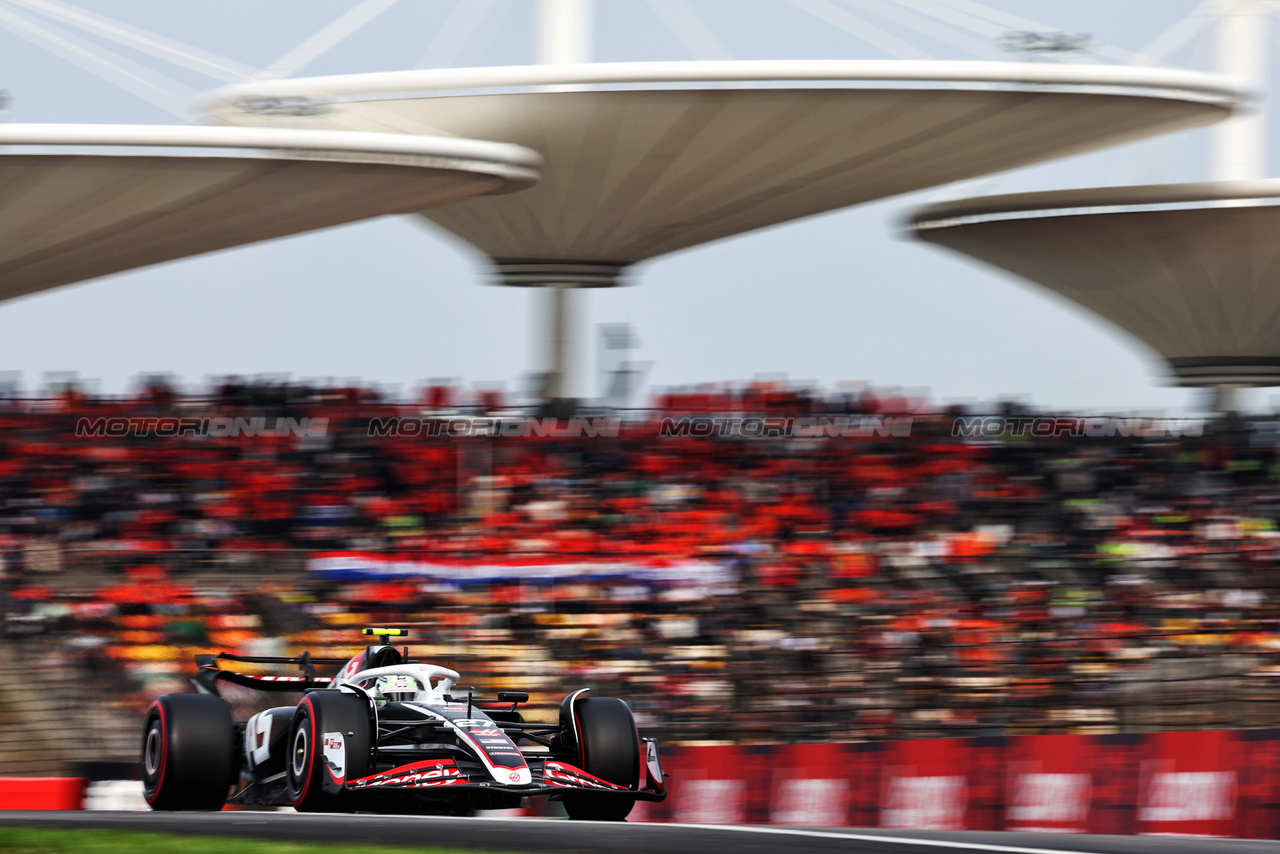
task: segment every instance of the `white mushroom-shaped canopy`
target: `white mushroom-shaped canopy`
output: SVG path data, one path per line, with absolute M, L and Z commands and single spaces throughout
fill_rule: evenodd
M 256 81 L 219 90 L 205 107 L 211 120 L 227 124 L 454 135 L 511 142 L 536 150 L 547 159 L 540 184 L 526 193 L 474 199 L 423 213 L 493 258 L 505 284 L 610 285 L 627 264 L 808 215 L 1226 118 L 1243 96 L 1239 84 L 1218 76 L 1166 69 L 1042 63 L 854 61 L 733 61 L 599 64 L 431 70 Z
M 925 208 L 914 215 L 910 226 L 917 238 L 949 248 L 1021 276 L 1090 309 L 1147 344 L 1165 359 L 1176 381 L 1183 385 L 1280 385 L 1280 179 L 1241 182 L 1119 187 L 1009 195 L 953 201 Z
M 156 263 L 378 216 L 414 212 L 477 195 L 523 189 L 536 181 L 541 160 L 534 152 L 513 145 L 455 138 L 284 129 L 83 125 L 0 125 L 0 300 Z M 174 154 L 176 148 L 199 150 Z

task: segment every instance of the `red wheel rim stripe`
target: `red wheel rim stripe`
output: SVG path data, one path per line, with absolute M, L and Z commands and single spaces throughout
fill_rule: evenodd
M 311 735 L 307 749 L 309 753 L 303 785 L 296 799 L 292 799 L 295 807 L 305 800 L 314 771 L 315 747 L 315 720 L 314 707 L 309 698 L 304 698 L 302 702 L 308 707 L 308 721 Z
M 160 725 L 160 760 L 155 783 L 152 795 L 146 799 L 149 804 L 153 803 L 160 793 L 164 779 L 167 762 L 167 726 L 165 720 L 163 704 L 156 702 L 151 707 L 157 712 Z

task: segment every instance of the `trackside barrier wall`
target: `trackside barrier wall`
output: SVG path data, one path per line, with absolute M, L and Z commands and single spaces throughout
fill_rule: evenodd
M 661 759 L 670 776 L 666 802 L 637 804 L 630 820 L 1064 832 L 1112 834 L 1178 834 L 1280 839 L 1280 729 L 1102 735 L 1049 735 L 837 744 L 665 747 Z M 86 806 L 86 778 L 0 778 L 0 809 L 74 809 Z
M 11 810 L 56 810 L 79 809 L 83 807 L 87 782 L 84 778 L 0 778 L 0 809 Z
M 662 764 L 671 774 L 668 800 L 659 804 L 638 804 L 632 819 L 665 821 L 1064 832 L 1115 834 L 1178 834 L 1280 839 L 1280 729 L 1104 735 L 1052 735 L 840 744 L 666 747 Z

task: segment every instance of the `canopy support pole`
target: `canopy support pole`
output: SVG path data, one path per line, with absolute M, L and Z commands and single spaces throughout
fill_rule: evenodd
M 574 348 L 575 319 L 574 315 L 575 289 L 572 285 L 559 283 L 545 287 L 547 308 L 543 336 L 547 370 L 543 396 L 550 401 L 573 399 L 574 381 L 577 367 Z
M 1216 71 L 1245 80 L 1251 89 L 1254 102 L 1238 115 L 1220 123 L 1213 131 L 1211 173 L 1215 181 L 1241 181 L 1262 178 L 1266 173 L 1266 146 L 1265 105 L 1261 97 L 1265 86 L 1268 55 L 1268 29 L 1270 6 L 1265 0 L 1235 0 L 1221 12 L 1217 28 L 1215 51 Z

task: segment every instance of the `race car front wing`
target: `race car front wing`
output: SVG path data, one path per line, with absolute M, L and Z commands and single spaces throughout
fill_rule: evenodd
M 530 783 L 520 785 L 485 779 L 464 772 L 450 757 L 440 757 L 413 762 L 358 779 L 345 781 L 349 791 L 365 791 L 383 789 L 416 789 L 464 787 L 475 789 L 498 789 L 516 794 L 533 796 L 562 794 L 569 791 L 588 791 L 631 796 L 641 800 L 659 801 L 665 799 L 665 790 L 654 786 L 650 777 L 645 788 L 632 789 L 599 778 L 566 762 L 554 759 L 534 760 L 529 763 L 532 779 Z

